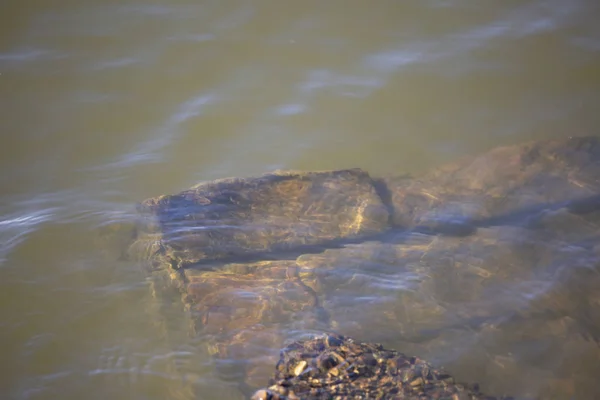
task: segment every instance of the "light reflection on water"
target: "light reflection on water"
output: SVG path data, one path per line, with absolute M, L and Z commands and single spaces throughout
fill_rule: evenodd
M 92 4 L 63 0 L 52 5 L 36 1 L 26 8 L 14 2 L 6 5 L 6 22 L 0 28 L 0 119 L 3 131 L 0 216 L 0 287 L 2 363 L 0 386 L 6 398 L 189 398 L 200 391 L 202 398 L 235 398 L 236 389 L 216 374 L 214 362 L 201 349 L 202 338 L 189 337 L 179 300 L 153 299 L 143 270 L 119 257 L 125 235 L 110 235 L 115 223 L 130 221 L 134 203 L 150 196 L 178 191 L 201 180 L 258 174 L 279 168 L 319 170 L 360 166 L 374 174 L 416 172 L 501 144 L 576 134 L 597 134 L 600 118 L 595 105 L 600 104 L 598 8 L 594 1 L 538 1 L 486 4 L 446 1 L 407 3 L 384 2 L 376 7 L 358 2 L 282 4 L 274 1 L 152 4 L 113 2 Z M 373 338 L 382 338 L 403 351 L 450 363 L 461 354 L 472 354 L 453 368 L 462 380 L 501 375 L 502 369 L 519 368 L 511 358 L 485 350 L 490 346 L 502 347 L 509 338 L 455 329 L 450 322 L 463 321 L 464 315 L 448 311 L 449 324 L 441 335 L 433 326 L 434 345 L 394 341 L 381 321 Z M 526 279 L 489 292 L 489 303 L 504 301 L 507 309 L 539 300 L 541 314 L 545 304 L 558 303 L 582 281 L 564 272 L 565 260 L 546 263 L 555 276 Z M 417 276 L 399 274 L 395 281 L 383 278 L 391 266 L 371 261 L 382 276 L 365 274 L 361 301 L 389 303 L 397 292 L 411 289 Z M 565 343 L 570 349 L 594 355 L 595 316 L 582 300 L 580 324 L 559 317 L 553 326 L 558 333 L 566 326 L 581 333 L 581 339 Z M 532 392 L 552 374 L 541 359 L 513 387 Z M 580 266 L 596 265 L 598 252 L 580 253 L 581 243 L 572 243 L 560 255 Z M 517 322 L 499 311 L 497 323 L 484 329 L 508 329 Z M 540 346 L 556 346 L 550 335 L 521 352 L 524 360 Z M 467 308 L 479 330 L 477 314 L 488 305 L 478 303 Z M 437 351 L 447 342 L 457 343 L 454 353 Z M 510 382 L 484 382 L 491 389 L 510 386 Z M 580 389 L 584 395 L 600 393 L 591 384 Z M 364 328 L 343 318 L 349 330 Z M 487 364 L 487 376 L 476 368 Z M 573 283 L 555 286 L 561 278 Z

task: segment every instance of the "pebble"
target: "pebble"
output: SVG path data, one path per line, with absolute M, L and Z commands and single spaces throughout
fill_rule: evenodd
M 304 341 L 294 342 L 281 352 L 278 367 L 269 382 L 268 389 L 261 389 L 254 394 L 251 400 L 289 400 L 296 399 L 311 400 L 330 399 L 407 398 L 492 400 L 511 399 L 508 397 L 496 398 L 482 394 L 477 384 L 472 385 L 455 383 L 451 376 L 421 359 L 407 356 L 394 350 L 387 350 L 378 344 L 358 342 L 350 338 L 334 334 L 329 334 Z

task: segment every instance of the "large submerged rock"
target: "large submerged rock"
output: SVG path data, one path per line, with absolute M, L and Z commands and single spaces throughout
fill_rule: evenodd
M 153 233 L 150 240 L 159 243 L 151 256 L 176 268 L 180 268 L 207 261 L 296 249 L 317 245 L 326 245 L 341 239 L 354 239 L 381 232 L 389 227 L 389 217 L 388 210 L 377 193 L 374 182 L 366 172 L 358 169 L 340 171 L 318 172 L 290 172 L 280 171 L 254 178 L 232 178 L 203 183 L 181 193 L 149 199 L 140 204 L 139 211 L 145 217 L 142 223 L 142 232 Z M 141 240 L 147 244 L 149 238 L 143 236 Z
M 486 382 L 486 392 L 527 396 L 550 395 L 555 398 L 600 395 L 593 382 L 600 369 L 594 359 L 599 356 L 600 326 L 600 244 L 600 139 L 591 137 L 536 142 L 501 148 L 436 169 L 420 177 L 374 178 L 359 169 L 321 172 L 277 172 L 253 178 L 226 179 L 200 184 L 182 193 L 149 199 L 141 203 L 137 234 L 128 253 L 150 266 L 154 279 L 177 289 L 192 321 L 191 332 L 203 340 L 226 379 L 244 382 L 246 395 L 267 384 L 286 341 L 303 339 L 306 335 L 334 331 L 363 340 L 388 342 L 406 353 L 430 358 L 460 371 L 471 371 L 464 380 Z M 395 375 L 370 372 L 368 386 L 394 390 L 400 390 Z M 336 390 L 325 382 L 318 391 L 326 397 Z M 444 395 L 461 397 L 458 393 L 438 391 Z M 530 342 L 537 345 L 523 350 Z

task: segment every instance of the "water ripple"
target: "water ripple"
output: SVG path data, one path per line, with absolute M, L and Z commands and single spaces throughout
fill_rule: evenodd
M 36 230 L 41 224 L 54 218 L 57 208 L 47 208 L 42 210 L 33 211 L 25 213 L 16 213 L 0 217 L 0 265 L 3 265 L 9 253 L 17 246 L 26 240 L 27 236 Z
M 402 49 L 380 52 L 366 58 L 365 63 L 366 66 L 375 70 L 376 71 L 386 73 L 390 73 L 400 68 L 413 64 L 421 62 L 426 62 L 431 55 L 428 55 L 424 49 L 414 48 L 416 49 Z
M 140 62 L 138 59 L 130 57 L 123 57 L 121 58 L 113 59 L 97 63 L 94 68 L 96 70 L 101 70 L 119 68 L 130 66 L 136 64 Z
M 66 58 L 66 54 L 54 50 L 44 49 L 22 49 L 4 53 L 0 53 L 0 63 L 9 64 L 18 64 L 35 62 L 35 63 Z
M 293 104 L 284 104 L 275 108 L 275 113 L 282 116 L 296 115 L 304 113 L 307 109 L 307 106 L 304 104 L 295 104 L 291 103 Z
M 389 74 L 395 72 L 400 69 L 418 63 L 427 63 L 450 57 L 455 57 L 482 47 L 488 45 L 489 41 L 496 39 L 516 39 L 553 30 L 575 14 L 579 7 L 576 3 L 555 2 L 551 4 L 524 6 L 495 21 L 465 31 L 447 35 L 436 40 L 413 43 L 406 43 L 399 47 L 381 51 L 365 57 L 364 66 L 378 73 Z
M 211 41 L 215 39 L 216 35 L 209 33 L 204 33 L 200 34 L 190 34 L 176 35 L 168 37 L 167 40 L 179 42 L 187 42 L 185 41 L 194 42 L 202 42 Z
M 330 70 L 322 69 L 317 69 L 309 72 L 307 79 L 299 85 L 299 89 L 302 94 L 313 94 L 315 91 L 326 88 L 336 88 L 340 94 L 356 97 L 364 97 L 369 95 L 372 91 L 381 87 L 384 85 L 383 80 L 376 76 L 346 75 L 337 74 Z
M 165 154 L 164 149 L 176 142 L 176 137 L 180 134 L 179 125 L 193 118 L 201 115 L 205 107 L 214 104 L 218 98 L 212 91 L 192 98 L 180 104 L 175 111 L 170 116 L 164 124 L 162 128 L 158 129 L 154 136 L 139 145 L 131 151 L 123 155 L 116 161 L 92 168 L 96 170 L 107 169 L 116 169 L 128 167 L 139 164 L 161 162 Z
M 166 128 L 171 128 L 175 126 L 184 122 L 193 117 L 199 116 L 204 106 L 214 103 L 216 97 L 213 92 L 208 94 L 202 95 L 192 98 L 180 105 L 178 109 L 170 119 L 168 120 Z

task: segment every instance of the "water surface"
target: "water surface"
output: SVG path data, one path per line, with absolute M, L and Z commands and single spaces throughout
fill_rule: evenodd
M 188 337 L 179 312 L 152 314 L 156 305 L 142 272 L 135 265 L 118 259 L 115 246 L 98 240 L 98 228 L 130 217 L 134 202 L 155 195 L 177 191 L 201 180 L 258 174 L 279 168 L 314 169 L 361 167 L 374 174 L 417 173 L 463 155 L 531 139 L 598 134 L 600 94 L 600 8 L 596 0 L 471 2 L 458 0 L 380 1 L 376 5 L 359 1 L 173 1 L 169 2 L 52 0 L 23 3 L 7 1 L 0 30 L 0 127 L 3 139 L 0 149 L 0 291 L 2 355 L 0 381 L 1 397 L 19 399 L 84 398 L 145 399 L 190 398 L 189 384 L 205 398 L 234 398 L 236 391 L 215 373 L 196 339 Z M 579 394 L 592 399 L 600 390 L 592 387 Z M 468 379 L 471 370 L 453 371 Z

